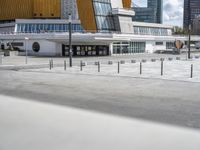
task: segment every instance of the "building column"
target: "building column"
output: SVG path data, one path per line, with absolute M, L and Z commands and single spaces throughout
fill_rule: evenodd
M 112 56 L 113 54 L 113 43 L 110 43 L 109 46 L 109 55 Z

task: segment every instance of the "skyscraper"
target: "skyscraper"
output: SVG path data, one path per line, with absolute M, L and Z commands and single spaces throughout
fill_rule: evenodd
M 198 17 L 200 14 L 200 0 L 184 0 L 184 20 L 183 25 L 184 23 L 184 28 L 186 28 L 187 29 L 189 25 L 190 22 L 192 26 L 192 24 L 194 19 Z M 190 10 L 190 14 L 189 12 Z
M 147 5 L 147 7 L 135 7 L 133 8 L 136 14 L 133 18 L 134 21 L 144 22 L 155 23 L 162 23 L 163 21 L 163 0 L 148 0 Z

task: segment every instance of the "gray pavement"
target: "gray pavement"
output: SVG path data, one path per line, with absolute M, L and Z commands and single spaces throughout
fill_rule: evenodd
M 18 98 L 0 95 L 0 149 L 3 150 L 74 150 L 131 150 L 135 149 L 140 150 L 199 150 L 200 144 L 199 140 L 200 138 L 200 132 L 196 130 L 160 124 L 131 118 L 127 118 L 77 109 L 72 108 L 65 106 L 54 105 L 49 103 L 45 103 Z
M 23 64 L 24 57 L 9 57 L 0 67 L 0 150 L 45 150 L 64 149 L 77 150 L 81 149 L 85 150 L 112 149 L 118 150 L 125 149 L 136 149 L 145 150 L 152 149 L 156 150 L 165 149 L 175 150 L 179 149 L 184 150 L 199 150 L 200 124 L 200 84 L 197 70 L 193 80 L 189 80 L 188 65 L 186 66 L 180 61 L 176 61 L 178 68 L 185 70 L 187 76 L 183 73 L 184 80 L 169 79 L 157 78 L 138 76 L 133 76 L 130 70 L 131 64 L 124 65 L 123 71 L 127 71 L 132 75 L 111 75 L 106 73 L 110 71 L 109 66 L 105 67 L 104 74 L 98 74 L 96 70 L 88 68 L 84 68 L 85 74 L 79 71 L 71 72 L 69 68 L 65 72 L 59 68 L 55 68 L 51 71 L 44 71 L 34 68 L 47 68 L 49 58 L 30 58 L 31 63 L 28 66 Z M 92 62 L 97 61 L 106 62 L 110 60 L 118 61 L 122 59 L 128 61 L 135 59 L 139 61 L 143 59 L 176 57 L 180 56 L 164 55 L 153 55 L 142 54 L 137 56 L 125 56 L 94 58 L 78 58 L 74 59 L 74 63 L 78 65 L 80 60 Z M 64 58 L 54 58 L 56 65 L 63 65 Z M 156 62 L 153 67 L 148 61 L 150 71 L 156 68 Z M 196 61 L 195 68 L 198 66 L 199 60 Z M 171 68 L 167 62 L 165 67 L 168 71 L 167 66 Z M 180 59 L 184 59 L 186 55 L 182 55 Z M 176 66 L 172 71 L 177 72 Z M 166 72 L 166 76 L 172 72 Z M 145 70 L 144 75 L 149 70 Z M 190 64 L 191 60 L 186 63 Z
M 198 129 L 200 128 L 200 95 L 199 91 L 200 87 L 199 83 L 184 82 L 178 81 L 171 81 L 152 79 L 143 79 L 128 77 L 94 76 L 96 75 L 69 74 L 49 73 L 45 73 L 22 71 L 4 71 L 0 71 L 0 95 L 7 95 L 15 97 L 31 99 L 33 101 L 39 101 L 47 103 L 78 108 L 109 114 L 131 118 L 136 118 L 144 120 L 148 120 L 154 122 Z

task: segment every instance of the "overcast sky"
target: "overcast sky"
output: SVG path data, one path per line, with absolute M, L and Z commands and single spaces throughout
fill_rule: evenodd
M 163 0 L 164 5 L 163 8 L 164 10 L 163 14 L 163 18 L 164 20 L 163 19 L 164 24 L 174 25 L 181 26 L 182 26 L 183 22 L 183 1 L 185 0 Z M 134 2 L 135 3 L 140 6 L 145 6 L 146 4 L 146 0 L 133 0 Z

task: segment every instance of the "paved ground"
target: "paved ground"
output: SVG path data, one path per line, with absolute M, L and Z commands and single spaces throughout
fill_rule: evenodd
M 28 99 L 20 99 L 4 96 L 0 96 L 0 149 L 3 150 L 74 150 L 123 150 L 121 149 L 131 150 L 135 149 L 142 150 L 147 150 L 151 149 L 156 150 L 199 150 L 200 144 L 199 140 L 200 138 L 200 133 L 199 131 L 183 128 L 170 126 L 133 119 L 119 117 L 75 109 L 64 106 L 59 106 L 46 103 L 42 103 L 26 100 Z
M 155 62 L 148 62 L 142 63 L 141 71 L 141 75 L 140 72 L 140 62 L 132 63 L 131 64 L 128 60 L 125 64 L 120 64 L 119 70 L 119 74 L 118 71 L 118 63 L 115 63 L 111 65 L 105 64 L 100 64 L 100 66 L 94 64 L 85 66 L 81 70 L 80 66 L 75 66 L 71 68 L 67 67 L 65 71 L 64 65 L 60 66 L 57 66 L 51 69 L 49 68 L 27 69 L 30 71 L 37 72 L 52 73 L 73 74 L 97 75 L 102 76 L 112 76 L 117 77 L 115 76 L 128 77 L 142 78 L 157 79 L 170 80 L 179 81 L 196 82 L 200 82 L 200 58 L 195 58 L 191 60 L 171 60 L 173 61 L 165 60 L 163 63 L 163 68 L 161 71 L 161 66 L 162 62 L 160 60 Z
M 200 127 L 200 83 L 196 82 L 187 82 L 180 80 L 164 80 L 156 78 L 141 78 L 129 76 L 121 76 L 117 75 L 113 76 L 106 74 L 99 76 L 97 72 L 91 74 L 79 73 L 75 72 L 69 73 L 65 72 L 65 73 L 53 71 L 49 72 L 49 71 L 38 72 L 37 70 L 26 70 L 17 69 L 7 70 L 0 68 L 0 95 L 9 96 L 13 98 L 19 98 L 6 101 L 6 99 L 1 97 L 2 102 L 0 114 L 1 119 L 0 124 L 3 123 L 5 129 L 9 134 L 7 135 L 12 135 L 10 131 L 19 129 L 22 130 L 19 125 L 23 124 L 28 125 L 26 130 L 31 130 L 32 125 L 37 124 L 36 128 L 40 126 L 39 119 L 32 120 L 34 113 L 41 110 L 37 104 L 34 103 L 41 102 L 45 105 L 52 105 L 55 107 L 61 107 L 65 109 L 72 108 L 86 110 L 92 113 L 97 112 L 102 114 L 114 116 L 122 118 L 126 118 L 131 121 L 137 119 L 146 121 L 163 126 L 173 126 L 176 128 L 186 128 L 185 131 L 192 129 L 191 141 L 196 142 L 192 139 L 198 139 Z M 196 143 L 185 142 L 189 136 L 186 132 L 183 134 L 178 134 L 185 139 L 181 142 L 185 144 L 186 149 L 195 150 L 200 146 Z M 41 124 L 42 127 L 40 131 L 45 130 L 48 132 L 51 128 L 43 128 L 49 123 L 44 120 Z M 20 106 L 17 104 L 20 99 L 24 99 L 28 104 L 23 104 Z M 12 124 L 15 123 L 11 118 L 14 117 L 19 128 L 13 128 Z M 54 127 L 55 131 L 54 135 L 57 136 L 61 131 L 57 132 L 60 125 Z M 62 113 L 62 112 L 56 115 L 53 113 L 49 113 L 54 119 Z M 135 131 L 127 127 L 127 131 L 122 131 L 118 134 L 125 133 L 131 130 L 132 132 Z M 44 115 L 43 118 L 47 115 L 49 111 L 43 111 Z M 66 121 L 65 120 L 61 124 L 64 129 Z M 25 121 L 21 120 L 17 120 L 17 118 L 24 117 Z M 165 135 L 167 134 L 159 132 L 159 135 Z M 56 124 L 56 120 L 53 121 L 52 125 Z M 94 124 L 89 123 L 93 129 Z M 115 128 L 112 133 L 117 130 L 119 128 Z M 176 133 L 172 129 L 170 133 Z M 3 132 L 4 134 L 0 134 L 0 139 L 5 133 Z M 5 147 L 3 150 L 11 150 Z M 29 107 L 34 104 L 34 108 Z M 23 150 L 19 146 L 18 150 Z M 173 146 L 173 143 L 167 143 Z M 57 112 L 56 108 L 53 112 Z M 156 125 L 152 128 L 156 129 Z M 20 132 L 16 132 L 15 136 Z M 175 139 L 179 139 L 178 135 Z M 157 149 L 165 149 L 160 147 Z M 183 149 L 182 147 L 175 149 Z M 72 136 L 75 133 L 71 132 Z M 26 134 L 23 134 L 24 139 Z M 11 107 L 9 109 L 9 102 Z M 18 114 L 16 117 L 14 113 Z M 92 129 L 91 135 L 94 130 Z M 116 141 L 123 139 L 120 138 Z M 16 103 L 16 109 L 14 106 Z M 198 133 L 196 135 L 192 133 Z
M 85 109 L 105 113 L 133 118 L 137 118 L 161 123 L 200 129 L 200 95 L 199 91 L 200 87 L 199 83 L 172 81 L 168 81 L 153 79 L 142 79 L 126 77 L 95 76 L 92 75 L 70 74 L 42 73 L 35 72 L 13 71 L 1 71 L 0 74 L 1 78 L 0 85 L 0 94 L 31 99 L 35 101 L 39 101 L 61 105 Z

